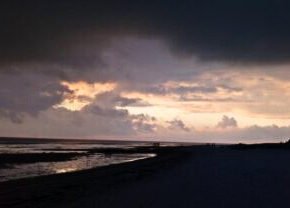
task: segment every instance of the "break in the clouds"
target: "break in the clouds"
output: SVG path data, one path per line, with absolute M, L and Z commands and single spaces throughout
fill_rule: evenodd
M 32 0 L 22 1 L 2 1 L 0 11 L 0 126 L 2 136 L 75 137 L 79 138 L 122 137 L 164 139 L 195 141 L 199 140 L 234 141 L 238 138 L 255 141 L 270 136 L 276 141 L 287 135 L 290 118 L 289 105 L 290 55 L 289 2 L 270 0 L 266 1 L 252 0 L 236 1 L 222 0 L 216 1 L 176 0 L 134 1 L 128 0 L 122 1 L 104 0 L 96 1 L 64 0 L 60 1 L 52 0 L 48 2 Z

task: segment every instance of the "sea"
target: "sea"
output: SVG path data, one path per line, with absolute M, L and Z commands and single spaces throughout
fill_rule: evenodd
M 115 154 L 91 153 L 89 150 L 103 148 L 111 148 L 126 149 L 152 145 L 147 143 L 121 142 L 105 142 L 91 141 L 71 140 L 29 139 L 0 139 L 0 182 L 38 176 L 57 174 L 61 174 L 69 172 L 78 171 L 104 166 L 135 161 L 156 156 L 154 153 L 145 153 Z M 50 155 L 54 156 L 44 160 L 43 159 Z

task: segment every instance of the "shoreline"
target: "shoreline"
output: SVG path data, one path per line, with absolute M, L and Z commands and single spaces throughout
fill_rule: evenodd
M 91 166 L 91 165 L 88 166 L 88 160 L 83 167 L 72 168 L 72 171 L 63 171 L 62 173 L 66 172 L 70 172 L 81 171 L 86 169 L 90 169 L 117 164 L 119 163 L 132 162 L 136 160 L 146 159 L 148 157 L 156 157 L 157 155 L 164 154 L 169 151 L 171 151 L 177 146 L 161 146 L 163 147 L 155 146 L 136 146 L 128 148 L 118 147 L 96 147 L 92 148 L 72 149 L 68 148 L 54 149 L 39 149 L 46 151 L 53 151 L 51 152 L 27 153 L 4 153 L 0 154 L 0 173 L 2 169 L 7 169 L 7 171 L 15 165 L 21 165 L 39 163 L 46 162 L 48 166 L 55 162 L 63 162 L 72 163 L 73 166 L 73 161 L 78 160 L 82 157 L 88 158 L 100 154 L 102 158 L 98 158 L 90 159 L 91 161 L 89 163 L 96 162 L 100 160 L 106 160 L 106 158 L 117 157 L 121 156 L 128 157 L 128 159 L 124 159 L 114 163 L 114 159 L 110 162 L 101 162 Z M 26 176 L 22 177 L 13 177 L 10 179 L 4 180 L 0 180 L 2 182 L 27 178 L 34 177 L 52 175 L 57 174 L 60 172 L 48 171 L 45 175 L 45 172 L 39 175 L 39 168 L 38 173 L 36 172 Z M 33 169 L 36 167 L 30 167 Z M 69 166 L 63 167 L 68 168 Z
M 156 155 L 155 157 L 106 166 L 98 167 L 90 169 L 59 174 L 34 177 L 1 182 L 0 185 L 0 207 L 25 207 L 26 203 L 28 208 L 42 204 L 42 207 L 50 207 L 51 198 L 58 200 L 64 200 L 68 197 L 78 196 L 79 197 L 81 190 L 88 190 L 85 192 L 99 192 L 110 187 L 136 180 L 149 176 L 158 170 L 178 164 L 178 161 L 184 161 L 190 152 L 188 150 L 193 147 L 160 147 L 162 148 L 155 149 Z M 61 189 L 62 194 L 59 193 Z

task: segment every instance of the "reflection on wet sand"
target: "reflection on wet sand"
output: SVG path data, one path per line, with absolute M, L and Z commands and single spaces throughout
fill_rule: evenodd
M 29 177 L 41 176 L 42 175 L 58 174 L 82 170 L 103 166 L 120 163 L 129 162 L 155 156 L 155 154 L 144 153 L 118 154 L 113 154 L 93 153 L 87 154 L 86 151 L 88 152 L 87 145 L 63 145 L 40 144 L 36 145 L 18 145 L 10 146 L 9 149 L 5 149 L 2 154 L 12 154 L 16 154 L 22 157 L 26 154 L 39 153 L 43 157 L 45 157 L 52 153 L 56 155 L 60 153 L 65 154 L 69 154 L 74 153 L 73 147 L 77 152 L 81 152 L 83 153 L 73 157 L 65 160 L 49 161 L 38 161 L 22 163 L 8 163 L 1 167 L 0 168 L 0 182 L 5 181 Z M 132 148 L 129 146 L 123 145 L 118 147 L 119 148 L 123 149 Z M 91 148 L 99 147 L 99 145 L 92 145 Z M 71 151 L 67 151 L 68 149 L 72 149 Z M 4 150 L 4 147 L 0 149 Z M 47 151 L 49 148 L 49 152 Z M 83 149 L 83 151 L 79 150 Z M 0 154 L 1 157 L 1 151 Z
M 56 173 L 61 173 L 72 172 L 78 170 L 75 168 L 64 168 L 60 169 L 56 169 L 55 172 Z

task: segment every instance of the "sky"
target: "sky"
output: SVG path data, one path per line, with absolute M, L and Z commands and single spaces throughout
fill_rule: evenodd
M 157 0 L 153 1 L 129 0 L 118 1 L 108 0 L 89 1 L 73 0 L 27 1 L 5 0 L 1 2 L 0 13 L 0 136 L 53 138 L 107 139 L 234 143 L 279 142 L 287 140 L 290 135 L 290 30 L 290 2 L 281 0 L 182 0 Z

